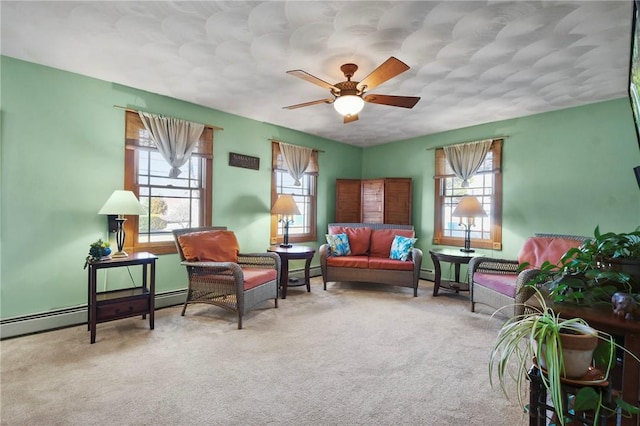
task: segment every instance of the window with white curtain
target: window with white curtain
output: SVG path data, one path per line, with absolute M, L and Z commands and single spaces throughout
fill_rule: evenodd
M 464 247 L 464 227 L 459 225 L 460 219 L 452 216 L 453 211 L 464 195 L 471 195 L 477 197 L 488 217 L 475 218 L 475 225 L 471 227 L 471 238 L 473 247 L 498 250 L 502 250 L 502 188 L 501 157 L 502 139 L 495 139 L 481 166 L 473 177 L 469 179 L 469 184 L 467 188 L 462 187 L 462 179 L 457 177 L 447 162 L 443 149 L 437 149 L 435 155 L 435 201 L 434 244 Z
M 211 225 L 213 128 L 206 126 L 189 160 L 180 168 L 181 172 L 177 178 L 169 178 L 171 167 L 159 152 L 136 112 L 126 111 L 125 170 L 125 189 L 133 191 L 147 211 L 147 215 L 128 217 L 125 227 L 127 240 L 124 245 L 132 251 L 148 251 L 158 254 L 171 253 L 176 252 L 172 229 L 205 226 Z
M 272 141 L 272 174 L 271 197 L 271 206 L 275 203 L 279 194 L 292 194 L 301 214 L 295 217 L 289 227 L 289 242 L 317 241 L 316 220 L 316 198 L 318 168 L 317 151 L 313 151 L 309 165 L 302 178 L 300 186 L 294 185 L 294 180 L 290 175 L 284 163 L 278 141 Z M 283 241 L 284 232 L 282 224 L 278 222 L 277 215 L 272 215 L 271 224 L 271 243 L 275 244 Z

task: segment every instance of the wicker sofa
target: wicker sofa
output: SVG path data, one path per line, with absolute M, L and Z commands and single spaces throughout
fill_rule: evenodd
M 420 249 L 412 248 L 407 261 L 389 259 L 389 253 L 394 235 L 401 235 L 407 237 L 414 237 L 414 228 L 410 225 L 379 224 L 365 223 L 331 223 L 328 227 L 329 234 L 347 233 L 354 254 L 349 256 L 332 256 L 329 244 L 323 244 L 319 250 L 324 289 L 326 290 L 328 282 L 338 282 L 342 281 L 378 283 L 412 288 L 415 298 L 417 295 L 419 276 L 423 254 Z M 355 235 L 366 235 L 366 229 L 370 230 L 370 239 L 362 238 L 358 241 L 351 237 Z

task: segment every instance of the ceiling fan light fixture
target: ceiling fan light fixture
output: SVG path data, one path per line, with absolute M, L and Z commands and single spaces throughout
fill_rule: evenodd
M 336 98 L 333 104 L 336 111 L 340 114 L 344 116 L 350 116 L 358 114 L 363 108 L 364 104 L 364 100 L 360 96 L 354 95 L 343 95 Z

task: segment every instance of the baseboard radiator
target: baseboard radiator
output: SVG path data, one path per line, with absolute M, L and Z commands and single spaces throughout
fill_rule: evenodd
M 20 336 L 58 329 L 88 323 L 88 312 L 86 304 L 79 306 L 61 309 L 44 313 L 34 314 L 4 319 L 0 321 L 0 340 Z M 186 296 L 186 289 L 167 292 L 157 293 L 155 299 L 155 308 L 157 309 L 184 304 Z M 290 271 L 290 278 L 304 279 L 304 269 Z M 310 268 L 310 275 L 313 277 L 321 275 L 320 266 Z
M 431 281 L 434 281 L 435 279 L 435 274 L 434 270 L 428 269 L 421 269 L 420 272 L 420 279 Z

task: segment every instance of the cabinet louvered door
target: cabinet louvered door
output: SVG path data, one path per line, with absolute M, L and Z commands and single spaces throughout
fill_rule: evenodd
M 362 181 L 362 223 L 383 223 L 384 217 L 385 184 L 385 179 L 370 179 Z
M 412 180 L 409 178 L 386 178 L 384 181 L 384 223 L 397 224 L 412 224 Z
M 361 179 L 336 179 L 336 195 L 335 218 L 335 222 L 342 223 L 359 223 L 361 220 Z

